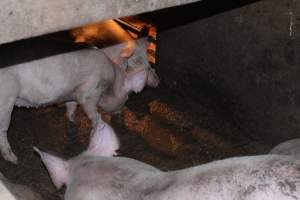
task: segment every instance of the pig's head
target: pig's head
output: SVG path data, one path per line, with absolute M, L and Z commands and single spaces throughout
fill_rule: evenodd
M 126 72 L 122 69 L 117 66 L 116 67 L 116 76 L 113 85 L 102 95 L 98 104 L 101 108 L 107 112 L 113 113 L 119 111 L 128 99 L 128 95 L 132 92 L 138 93 L 139 92 L 144 88 L 146 84 L 149 71 L 149 68 L 147 68 L 141 67 L 127 70 Z
M 135 41 L 135 45 L 133 49 L 132 46 L 132 45 L 123 49 L 120 56 L 127 59 L 127 62 L 128 68 L 136 68 L 140 67 L 149 68 L 150 66 L 148 59 L 147 49 L 149 45 L 149 43 L 146 38 L 142 38 Z
M 78 156 L 74 158 L 67 160 L 57 156 L 47 153 L 40 151 L 38 148 L 34 147 L 34 150 L 39 154 L 49 173 L 53 183 L 58 189 L 64 185 L 68 185 L 70 178 L 70 172 L 72 165 L 73 161 L 82 157 L 88 156 L 92 156 L 111 157 L 117 155 L 117 151 L 119 148 L 119 141 L 112 127 L 104 122 L 99 122 L 96 127 L 92 134 L 88 148 L 82 153 Z
M 120 57 L 116 63 L 123 69 L 128 70 L 136 68 L 149 68 L 150 70 L 147 77 L 147 84 L 151 87 L 157 87 L 160 81 L 158 76 L 155 71 L 150 65 L 148 58 L 147 49 L 149 45 L 149 43 L 146 38 L 142 38 L 137 40 L 133 43 L 133 41 L 128 42 L 125 48 L 121 51 L 120 56 Z

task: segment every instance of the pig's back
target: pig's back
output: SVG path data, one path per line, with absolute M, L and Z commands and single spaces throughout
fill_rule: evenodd
M 57 55 L 30 62 L 17 65 L 13 67 L 14 72 L 17 76 L 21 87 L 19 98 L 28 100 L 40 104 L 52 102 L 57 100 L 57 98 L 68 99 L 68 98 L 72 99 L 71 95 L 77 87 L 88 81 L 92 78 L 103 79 L 108 79 L 114 76 L 114 69 L 112 68 L 112 64 L 101 51 L 92 50 L 83 50 Z
M 154 190 L 143 199 L 148 200 L 154 200 L 169 199 L 178 200 L 182 199 L 189 200 L 201 199 L 212 200 L 237 200 L 241 199 L 246 200 L 285 200 L 300 199 L 300 162 L 296 161 L 291 157 L 287 156 L 270 155 L 264 156 L 254 156 L 233 158 L 217 161 L 191 168 L 167 173 L 160 177 L 157 177 L 157 183 L 163 183 L 161 186 L 158 184 Z M 154 191 L 160 191 L 158 194 Z M 159 189 L 163 187 L 163 191 Z

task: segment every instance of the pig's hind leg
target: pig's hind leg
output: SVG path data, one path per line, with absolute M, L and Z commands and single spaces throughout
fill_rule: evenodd
M 1 75 L 0 80 L 1 78 L 0 85 L 0 150 L 2 155 L 4 159 L 13 163 L 17 164 L 18 160 L 16 156 L 12 151 L 9 143 L 7 137 L 7 132 L 10 122 L 11 118 L 11 114 L 17 97 L 17 94 L 19 90 L 19 86 L 17 82 L 12 78 L 12 80 L 8 77 L 3 78 Z

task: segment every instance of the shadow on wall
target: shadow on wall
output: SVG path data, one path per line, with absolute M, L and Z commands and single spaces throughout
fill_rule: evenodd
M 158 39 L 158 73 L 162 78 L 161 85 L 172 90 L 186 99 L 191 98 L 201 102 L 202 95 L 209 96 L 210 100 L 215 103 L 217 111 L 224 114 L 226 118 L 242 130 L 255 138 L 263 138 L 268 143 L 273 145 L 289 138 L 299 137 L 300 127 L 300 100 L 299 35 L 299 15 L 297 11 L 300 7 L 300 2 L 292 0 L 236 1 L 231 0 L 226 2 L 206 1 L 200 2 L 194 5 L 189 5 L 161 11 L 157 14 L 153 14 L 158 23 Z M 167 25 L 170 20 L 172 24 Z

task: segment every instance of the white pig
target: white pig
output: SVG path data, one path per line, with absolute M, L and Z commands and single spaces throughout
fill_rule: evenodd
M 163 172 L 149 165 L 130 158 L 122 157 L 112 157 L 115 153 L 118 142 L 115 137 L 111 137 L 114 133 L 110 126 L 98 127 L 93 135 L 100 135 L 99 137 L 91 139 L 91 143 L 87 150 L 78 156 L 68 160 L 46 153 L 40 151 L 35 149 L 40 155 L 56 187 L 66 186 L 65 200 L 93 200 L 97 199 L 114 200 L 203 200 L 290 200 L 300 199 L 300 162 L 289 156 L 275 155 L 252 156 L 231 158 L 176 171 Z
M 290 155 L 299 159 L 300 159 L 300 139 L 298 138 L 299 139 L 294 139 L 286 141 L 282 143 L 281 143 L 273 148 L 269 153 L 270 154 L 288 155 Z
M 147 50 L 149 43 L 145 38 L 134 40 L 128 32 L 123 29 L 120 25 L 113 20 L 108 20 L 96 23 L 73 29 L 70 31 L 70 35 L 74 38 L 75 42 L 80 43 L 88 43 L 94 46 L 96 45 L 102 49 L 106 54 L 111 59 L 123 69 L 126 70 L 131 68 L 135 68 L 140 66 L 147 67 L 150 69 L 147 79 L 147 84 L 151 87 L 157 87 L 159 83 L 159 78 L 154 69 L 150 65 L 148 61 Z
M 156 74 L 154 69 L 150 67 L 150 65 L 147 59 L 146 50 L 146 43 L 145 39 L 138 39 L 134 44 L 134 48 L 126 48 L 125 43 L 118 44 L 101 49 L 110 59 L 114 59 L 114 64 L 119 67 L 117 70 L 121 73 L 126 74 L 130 74 L 135 73 L 140 70 L 148 70 L 147 74 L 146 79 L 147 84 L 153 87 L 158 86 L 160 80 Z M 122 93 L 117 93 L 113 90 L 107 90 L 106 92 L 111 94 L 105 96 L 99 104 L 100 107 L 105 108 L 104 110 L 110 113 L 119 113 L 121 108 L 124 105 L 120 101 L 120 95 L 125 95 Z M 76 102 L 68 102 L 66 105 L 67 111 L 66 115 L 70 121 L 75 122 L 75 115 L 77 104 Z M 142 91 L 146 84 L 142 84 L 138 91 Z M 129 68 L 125 71 L 125 64 L 129 66 L 135 66 Z M 119 81 L 120 83 L 123 81 Z
M 124 72 L 113 64 L 111 60 L 100 51 L 91 49 L 87 49 L 78 51 L 57 55 L 0 69 L 0 149 L 3 156 L 7 160 L 17 164 L 17 158 L 12 151 L 7 139 L 7 131 L 10 123 L 11 113 L 14 106 L 36 107 L 63 102 L 68 102 L 70 108 L 76 101 L 81 105 L 94 126 L 100 117 L 97 108 L 98 104 L 105 110 L 112 110 L 117 109 L 124 104 L 128 97 L 128 95 L 131 91 L 140 92 L 146 83 L 147 74 L 149 70 L 144 68 L 137 68 L 129 73 Z M 72 118 L 72 113 L 69 111 L 69 118 Z M 109 102 L 110 98 L 114 100 Z
M 18 184 L 13 183 L 6 178 L 0 173 L 0 199 L 3 200 L 42 200 L 42 197 L 37 193 L 32 190 L 28 187 Z

